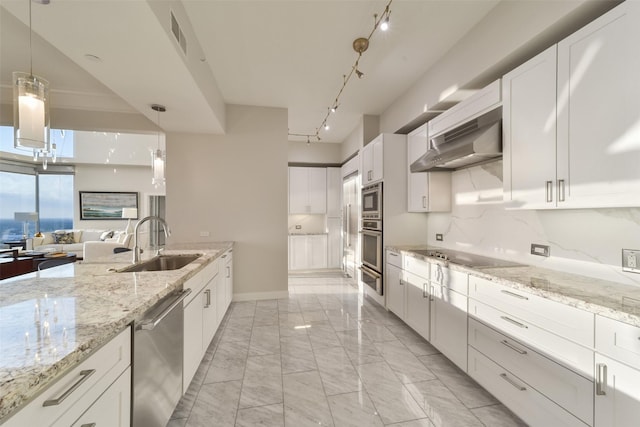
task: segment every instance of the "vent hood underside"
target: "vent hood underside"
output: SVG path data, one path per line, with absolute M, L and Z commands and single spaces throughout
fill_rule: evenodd
M 422 172 L 434 170 L 453 170 L 502 156 L 501 125 L 501 109 L 497 108 L 473 120 L 431 139 L 429 151 L 409 166 L 412 172 Z

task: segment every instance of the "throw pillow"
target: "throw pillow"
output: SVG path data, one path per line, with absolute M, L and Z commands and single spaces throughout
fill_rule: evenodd
M 114 233 L 114 231 L 112 230 L 108 231 L 106 231 L 101 234 L 100 239 L 101 241 L 105 241 L 105 239 L 108 239 L 113 237 Z
M 71 244 L 75 243 L 74 234 L 73 232 L 57 232 L 53 233 L 54 242 L 57 244 Z

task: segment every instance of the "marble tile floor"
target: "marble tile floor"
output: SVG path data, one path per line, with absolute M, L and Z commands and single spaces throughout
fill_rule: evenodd
M 409 427 L 488 426 L 525 426 L 523 422 L 394 315 L 363 296 L 352 279 L 309 277 L 289 277 L 289 298 L 232 303 L 187 392 L 178 405 L 167 427 L 285 426 L 290 427 L 319 426 L 354 427 L 383 426 Z

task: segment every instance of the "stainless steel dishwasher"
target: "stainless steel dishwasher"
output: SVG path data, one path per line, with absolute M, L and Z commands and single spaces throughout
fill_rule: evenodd
M 182 300 L 191 293 L 191 288 L 170 295 L 159 302 L 145 314 L 144 318 L 135 324 L 135 331 L 133 341 L 134 362 L 133 366 L 132 427 L 165 427 L 182 395 L 183 361 L 183 325 L 184 321 Z

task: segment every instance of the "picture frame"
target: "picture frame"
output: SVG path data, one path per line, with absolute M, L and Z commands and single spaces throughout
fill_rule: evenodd
M 134 208 L 138 209 L 138 192 L 119 192 L 97 191 L 79 191 L 80 220 L 113 220 L 120 219 L 124 220 L 127 218 L 122 218 L 122 210 L 125 208 Z

